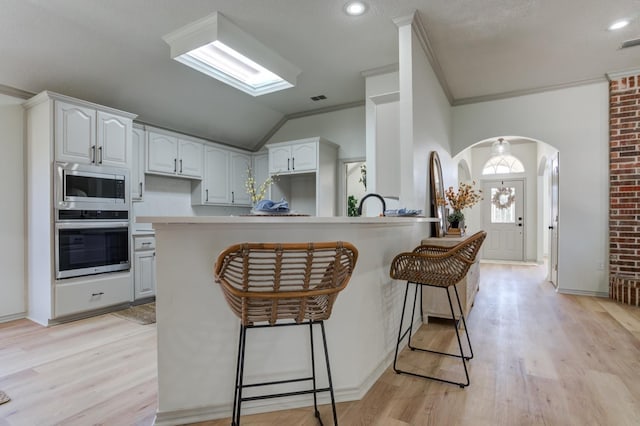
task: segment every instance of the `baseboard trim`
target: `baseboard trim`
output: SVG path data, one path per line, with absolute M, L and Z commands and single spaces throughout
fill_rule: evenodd
M 609 293 L 607 292 L 591 291 L 574 289 L 570 289 L 558 288 L 557 291 L 558 293 L 563 294 L 583 296 L 599 297 L 604 298 L 609 298 Z
M 25 318 L 27 317 L 27 313 L 23 312 L 19 313 L 0 316 L 0 323 L 3 323 Z

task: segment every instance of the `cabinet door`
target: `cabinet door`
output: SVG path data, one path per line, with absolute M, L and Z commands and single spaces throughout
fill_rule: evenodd
M 317 143 L 312 142 L 310 143 L 305 143 L 293 145 L 291 147 L 291 170 L 295 172 L 317 170 Z
M 96 162 L 97 164 L 121 167 L 130 167 L 131 159 L 131 143 L 132 121 L 133 120 L 101 111 L 97 111 L 97 149 Z
M 54 114 L 55 118 L 55 157 L 57 161 L 87 163 L 94 163 L 96 159 L 96 111 L 93 109 L 79 106 L 72 104 L 56 101 Z
M 130 178 L 131 184 L 131 198 L 135 201 L 139 201 L 143 199 L 144 187 L 144 157 L 145 137 L 145 133 L 143 129 L 134 128 L 132 131 L 132 162 Z
M 178 141 L 176 137 L 169 136 L 152 132 L 148 133 L 148 142 L 146 148 L 146 171 L 150 173 L 170 174 L 175 175 L 177 171 L 177 149 Z
M 285 146 L 281 147 L 277 147 L 269 148 L 269 173 L 279 173 L 288 172 L 291 168 L 291 151 L 290 146 Z
M 261 184 L 267 180 L 269 176 L 269 158 L 268 154 L 258 154 L 253 157 L 253 171 L 257 186 Z
M 135 291 L 134 296 L 135 299 L 139 299 L 156 295 L 155 294 L 155 285 L 156 279 L 155 272 L 156 266 L 155 255 L 155 251 L 139 251 L 134 254 L 135 261 L 134 286 Z
M 205 204 L 227 204 L 231 202 L 230 191 L 230 155 L 229 151 L 214 147 L 207 146 L 205 150 L 205 166 L 204 189 L 205 193 L 202 196 Z
M 197 178 L 201 179 L 203 175 L 203 157 L 204 149 L 203 144 L 191 141 L 179 140 L 178 160 L 178 174 L 183 176 Z
M 231 199 L 233 204 L 238 205 L 244 205 L 251 206 L 251 196 L 247 193 L 245 185 L 248 174 L 248 170 L 251 166 L 251 158 L 249 155 L 238 153 L 231 153 Z M 258 185 L 262 182 L 255 182 Z

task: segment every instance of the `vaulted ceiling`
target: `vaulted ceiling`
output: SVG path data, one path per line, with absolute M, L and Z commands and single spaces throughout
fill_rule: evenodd
M 453 104 L 602 80 L 609 73 L 640 69 L 640 47 L 618 49 L 624 41 L 640 37 L 640 0 L 367 0 L 369 11 L 361 17 L 349 17 L 343 12 L 344 0 L 0 0 L 0 85 L 4 92 L 31 93 L 50 90 L 138 114 L 140 121 L 248 149 L 257 148 L 272 129 L 292 114 L 364 101 L 364 71 L 398 62 L 397 28 L 392 19 L 417 13 L 426 31 L 445 91 Z M 216 11 L 221 13 L 302 70 L 295 88 L 254 98 L 173 61 L 161 36 Z M 631 18 L 631 25 L 617 32 L 607 31 L 609 24 L 620 18 Z M 316 103 L 309 98 L 324 94 L 327 99 Z

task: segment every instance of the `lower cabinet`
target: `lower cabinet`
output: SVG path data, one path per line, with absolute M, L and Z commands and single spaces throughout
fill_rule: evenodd
M 476 260 L 471 266 L 466 276 L 456 284 L 456 286 L 461 304 L 466 320 L 473 305 L 476 293 L 479 289 L 479 260 L 477 257 Z M 425 316 L 444 318 L 451 319 L 451 314 L 448 299 L 444 290 L 439 288 L 423 286 L 423 307 Z M 463 241 L 469 237 L 465 236 L 463 237 L 455 237 L 429 238 L 422 240 L 421 244 L 443 247 L 452 247 Z M 452 302 L 456 318 L 459 317 L 460 311 L 455 300 L 455 294 L 453 289 L 449 289 L 452 298 Z
M 156 276 L 155 237 L 147 235 L 143 236 L 134 236 L 134 299 L 137 300 L 155 296 L 156 288 Z
M 131 276 L 129 272 L 120 274 L 118 273 L 104 274 L 100 275 L 60 281 L 55 285 L 55 302 L 54 317 L 59 318 L 64 316 L 98 309 L 131 301 Z

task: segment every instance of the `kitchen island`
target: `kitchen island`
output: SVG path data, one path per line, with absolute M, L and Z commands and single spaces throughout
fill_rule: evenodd
M 193 217 L 136 217 L 137 223 L 152 223 L 156 233 L 157 257 L 158 399 L 157 425 L 180 424 L 231 416 L 239 320 L 232 314 L 213 276 L 213 267 L 218 254 L 229 245 L 240 242 L 295 242 L 344 240 L 352 243 L 359 249 L 359 259 L 350 283 L 338 297 L 331 317 L 326 323 L 330 360 L 337 402 L 360 399 L 388 366 L 392 359 L 402 305 L 403 285 L 394 284 L 389 277 L 389 266 L 395 254 L 412 249 L 429 235 L 431 218 L 401 217 L 348 217 L 197 216 Z M 244 383 L 299 377 L 311 370 L 307 327 L 271 329 L 250 330 L 248 334 Z M 313 405 L 312 396 L 302 396 L 255 401 L 243 404 L 243 414 Z M 320 387 L 327 383 L 324 368 L 318 368 Z M 319 394 L 319 403 L 328 403 L 328 394 Z M 323 362 L 323 356 L 318 352 L 317 362 Z

